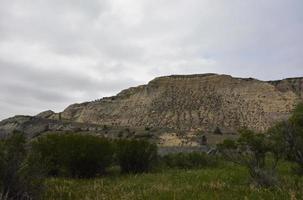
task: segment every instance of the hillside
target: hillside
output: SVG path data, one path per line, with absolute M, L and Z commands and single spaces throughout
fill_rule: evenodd
M 207 74 L 200 75 L 178 75 L 162 77 L 157 78 L 144 85 L 124 90 L 115 96 L 101 99 L 101 100 L 79 104 L 74 104 L 65 109 L 62 113 L 52 114 L 46 118 L 53 119 L 59 119 L 77 122 L 136 127 L 165 127 L 183 130 L 201 129 L 205 131 L 210 131 L 217 127 L 227 132 L 231 132 L 243 127 L 261 131 L 265 130 L 276 121 L 286 118 L 295 105 L 302 96 L 302 78 L 290 79 L 279 81 L 265 82 L 250 78 L 251 79 L 235 78 L 227 75 Z
M 287 118 L 298 101 L 302 100 L 303 95 L 303 78 L 296 78 L 266 82 L 250 78 L 235 78 L 227 75 L 207 74 L 199 75 L 176 75 L 156 78 L 145 85 L 130 88 L 122 91 L 115 96 L 105 98 L 95 101 L 70 105 L 62 113 L 55 113 L 51 111 L 45 111 L 35 116 L 16 116 L 0 122 L 0 138 L 16 130 L 24 132 L 29 139 L 44 133 L 68 131 L 87 133 L 113 138 L 144 138 L 155 142 L 163 147 L 184 146 L 196 146 L 200 143 L 202 131 L 207 138 L 210 145 L 215 144 L 227 138 L 234 138 L 238 129 L 245 127 L 260 131 L 264 131 L 277 121 Z M 214 130 L 219 128 L 224 135 L 213 134 Z

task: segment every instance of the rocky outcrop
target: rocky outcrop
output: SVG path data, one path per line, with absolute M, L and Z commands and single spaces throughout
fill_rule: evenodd
M 269 81 L 269 83 L 275 86 L 279 91 L 284 92 L 288 91 L 292 91 L 296 94 L 303 100 L 303 78 L 289 78 L 287 79 L 275 81 Z
M 60 119 L 74 122 L 104 124 L 120 126 L 139 127 L 165 127 L 183 130 L 202 130 L 210 132 L 217 127 L 226 131 L 235 131 L 241 128 L 245 127 L 256 130 L 264 131 L 277 121 L 288 117 L 293 108 L 302 96 L 302 78 L 295 81 L 284 80 L 280 82 L 265 82 L 250 78 L 249 79 L 235 78 L 227 75 L 207 74 L 200 75 L 177 75 L 157 78 L 151 81 L 146 85 L 131 88 L 123 91 L 116 96 L 104 98 L 100 100 L 96 101 L 79 104 L 73 104 L 60 113 L 50 115 L 47 119 Z
M 21 116 L 17 116 L 10 118 L 9 118 L 0 122 L 0 135 L 1 137 L 5 137 L 6 135 L 10 134 L 15 131 L 22 132 L 24 132 L 28 138 L 32 138 L 38 135 L 39 133 L 44 132 L 48 130 L 48 124 L 49 120 L 37 117 L 27 116 L 23 116 L 19 115 Z
M 132 128 L 116 126 L 99 125 L 95 124 L 83 123 L 71 122 L 60 120 L 56 120 L 43 118 L 36 116 L 23 116 L 19 115 L 14 117 L 9 118 L 0 122 L 0 139 L 7 137 L 14 132 L 19 132 L 23 134 L 27 139 L 31 139 L 41 135 L 55 133 L 72 133 L 91 134 L 103 137 L 114 139 L 120 138 L 129 139 L 145 139 L 155 143 L 161 143 L 159 138 L 163 133 L 167 133 L 171 130 L 165 129 L 160 129 Z M 161 141 L 162 143 L 166 141 Z
M 56 114 L 54 113 L 56 112 L 50 111 L 52 110 L 48 110 L 43 112 L 42 112 L 36 115 L 36 117 L 44 118 L 48 118 Z
M 53 120 L 40 117 L 43 116 L 49 116 L 47 115 L 41 114 L 43 115 L 35 116 L 23 116 L 21 115 L 10 118 L 7 119 L 0 122 L 0 137 L 4 137 L 10 134 L 15 131 L 21 132 L 25 134 L 27 138 L 33 138 L 41 134 L 42 133 L 49 131 L 87 131 L 91 126 L 92 125 L 79 124 L 71 122 L 66 123 L 58 120 Z

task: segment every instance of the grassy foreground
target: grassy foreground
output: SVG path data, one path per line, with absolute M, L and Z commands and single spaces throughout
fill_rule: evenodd
M 279 187 L 269 189 L 261 188 L 257 188 L 248 184 L 247 174 L 246 170 L 241 167 L 228 164 L 224 166 L 212 169 L 186 170 L 167 170 L 162 172 L 138 175 L 119 175 L 87 180 L 63 179 L 48 179 L 46 191 L 44 195 L 44 199 L 49 200 L 76 200 L 123 199 L 130 200 L 153 199 L 157 200 L 166 199 L 184 199 L 188 200 L 193 199 L 224 199 L 228 200 L 241 199 L 280 199 L 282 200 L 289 199 L 293 200 L 298 199 L 303 199 L 303 178 L 291 175 L 290 165 L 285 163 L 279 167 L 281 178 L 281 183 Z

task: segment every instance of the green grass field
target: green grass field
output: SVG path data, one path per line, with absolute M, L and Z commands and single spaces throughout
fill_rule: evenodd
M 192 170 L 166 170 L 154 173 L 137 175 L 111 175 L 95 179 L 86 180 L 66 179 L 47 179 L 47 187 L 43 199 L 50 200 L 87 200 L 91 199 L 93 200 L 110 199 L 117 200 L 121 199 L 130 200 L 148 199 L 157 200 L 172 199 L 181 200 L 203 199 L 207 200 L 212 199 L 228 200 L 245 199 L 280 199 L 282 200 L 289 199 L 293 200 L 298 199 L 303 199 L 303 179 L 292 174 L 290 165 L 286 163 L 281 164 L 279 168 L 281 184 L 277 187 L 268 189 L 262 188 L 257 188 L 249 184 L 247 172 L 244 168 L 224 163 L 220 167 Z

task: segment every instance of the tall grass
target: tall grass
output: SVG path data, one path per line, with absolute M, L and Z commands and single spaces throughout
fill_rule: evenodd
M 109 199 L 135 199 L 157 199 L 161 200 L 172 199 L 180 200 L 203 199 L 221 199 L 225 200 L 236 199 L 279 199 L 283 200 L 288 199 L 302 199 L 303 195 L 303 178 L 291 174 L 291 166 L 287 163 L 282 163 L 279 167 L 279 171 L 281 175 L 282 184 L 277 187 L 267 189 L 255 187 L 249 184 L 248 178 L 248 173 L 245 168 L 233 165 L 234 164 L 226 163 L 220 167 L 191 170 L 167 170 L 163 172 L 135 175 L 112 176 L 88 180 L 60 179 L 49 179 L 47 182 L 48 189 L 44 195 L 44 199 L 49 200 L 59 199 L 66 200 L 71 199 L 75 200 L 86 199 L 98 200 Z

